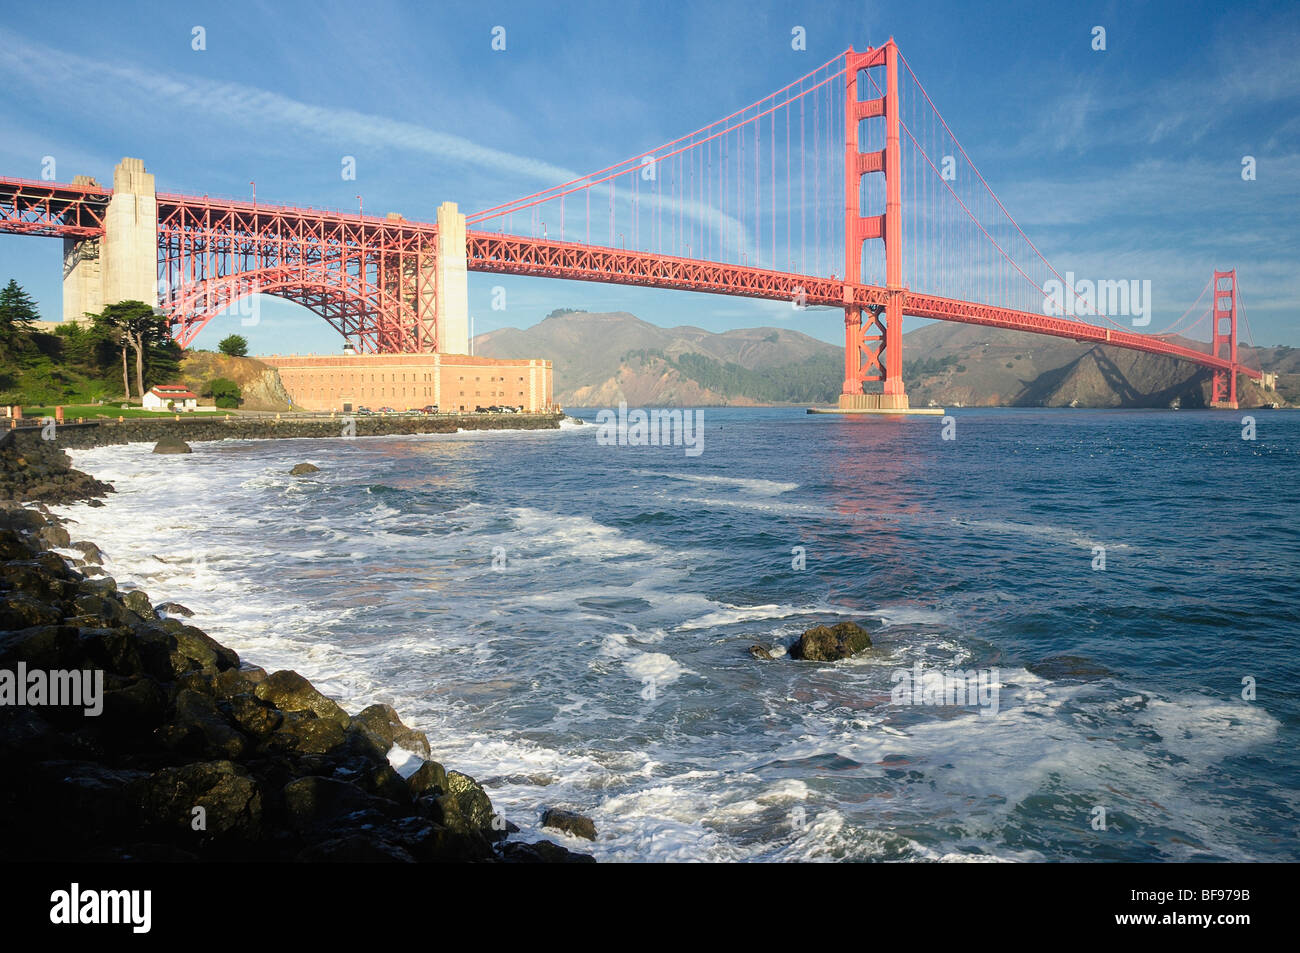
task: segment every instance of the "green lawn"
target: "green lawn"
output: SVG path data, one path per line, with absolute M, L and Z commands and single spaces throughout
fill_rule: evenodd
M 98 417 L 107 417 L 113 419 L 120 417 L 171 417 L 174 413 L 147 411 L 134 406 L 122 410 L 119 404 L 107 403 L 103 405 L 63 405 L 63 413 L 65 422 L 74 420 L 80 417 L 92 420 Z M 23 406 L 23 418 L 37 418 L 55 415 L 55 407 L 31 407 Z M 196 415 L 199 416 L 217 416 L 209 413 Z

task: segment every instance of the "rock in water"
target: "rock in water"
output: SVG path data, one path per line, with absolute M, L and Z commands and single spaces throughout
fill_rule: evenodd
M 514 842 L 505 844 L 502 849 L 502 860 L 507 863 L 596 863 L 595 858 L 590 855 L 571 852 L 560 846 L 548 841 L 542 841 L 532 844 Z
M 596 837 L 596 827 L 591 819 L 578 813 L 559 809 L 549 809 L 544 812 L 542 819 L 542 826 L 556 828 L 574 836 L 594 841 Z
M 296 465 L 289 471 L 290 475 L 304 475 L 319 472 L 319 467 L 309 463 L 301 463 Z
M 773 656 L 768 648 L 758 644 L 754 644 L 749 647 L 748 651 L 750 655 L 756 659 L 763 660 L 773 660 Z
M 834 661 L 849 657 L 871 647 L 872 643 L 868 633 L 854 622 L 842 622 L 831 627 L 819 626 L 807 630 L 791 648 L 789 653 L 792 658 L 813 661 Z
M 152 452 L 158 454 L 184 454 L 193 452 L 191 448 L 185 441 L 178 438 L 169 436 L 165 436 L 158 441 L 155 445 Z

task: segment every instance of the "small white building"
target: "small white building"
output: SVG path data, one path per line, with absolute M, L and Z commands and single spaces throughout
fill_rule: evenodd
M 143 409 L 150 410 L 158 410 L 193 411 L 197 409 L 198 396 L 183 385 L 177 384 L 170 385 L 157 385 L 153 387 L 144 395 L 142 403 Z

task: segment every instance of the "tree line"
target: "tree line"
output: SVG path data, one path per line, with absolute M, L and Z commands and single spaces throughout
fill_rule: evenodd
M 105 306 L 99 313 L 85 315 L 87 322 L 62 322 L 50 333 L 38 329 L 39 313 L 34 299 L 12 278 L 0 291 L 0 403 L 32 403 L 46 405 L 66 400 L 90 402 L 107 399 L 142 400 L 149 387 L 177 379 L 183 350 L 172 338 L 168 320 L 142 301 L 125 301 Z M 239 335 L 230 335 L 218 345 L 223 353 L 242 356 L 247 354 L 247 341 Z M 223 400 L 218 406 L 235 406 L 238 401 L 238 389 L 231 381 L 220 379 Z

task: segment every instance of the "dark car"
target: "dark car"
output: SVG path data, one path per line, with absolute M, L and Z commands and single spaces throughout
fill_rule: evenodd
M 427 405 L 419 411 L 424 414 L 439 414 L 439 409 L 438 405 Z
M 367 407 L 361 406 L 356 409 L 355 413 L 358 415 L 371 415 L 373 412 Z

